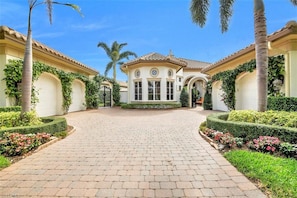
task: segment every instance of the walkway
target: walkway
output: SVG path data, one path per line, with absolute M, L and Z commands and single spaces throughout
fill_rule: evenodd
M 66 138 L 16 163 L 0 172 L 0 197 L 250 197 L 255 198 L 266 197 L 246 178 L 240 173 L 214 149 L 200 137 L 197 131 L 200 122 L 204 121 L 207 113 L 197 109 L 159 110 L 122 110 L 117 108 L 72 113 L 66 116 L 69 124 L 76 126 L 76 132 Z

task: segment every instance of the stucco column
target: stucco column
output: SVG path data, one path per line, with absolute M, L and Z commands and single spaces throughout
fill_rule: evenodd
M 297 51 L 289 51 L 285 56 L 285 67 L 286 71 L 285 78 L 285 95 L 288 97 L 297 97 L 297 79 L 295 75 L 294 77 L 294 73 L 296 76 L 297 72 Z
M 5 77 L 4 74 L 4 70 L 6 62 L 6 58 L 5 55 L 0 55 L 0 106 L 7 106 L 6 103 L 6 97 L 5 93 L 6 83 L 4 80 L 1 80 Z

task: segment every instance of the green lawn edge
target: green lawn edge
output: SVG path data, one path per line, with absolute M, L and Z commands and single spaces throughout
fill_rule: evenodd
M 234 150 L 224 154 L 225 158 L 242 173 L 249 178 L 253 180 L 260 181 L 262 188 L 274 197 L 284 197 L 297 198 L 297 160 L 294 159 L 277 157 L 267 154 L 262 153 L 243 150 Z
M 7 167 L 11 164 L 9 160 L 3 156 L 0 155 L 0 170 Z

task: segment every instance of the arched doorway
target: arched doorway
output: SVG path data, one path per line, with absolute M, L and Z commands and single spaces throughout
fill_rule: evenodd
M 189 107 L 196 107 L 197 104 L 200 105 L 202 104 L 205 92 L 206 85 L 207 81 L 207 78 L 199 76 L 193 76 L 185 80 L 185 82 L 184 86 L 187 86 L 187 90 L 189 94 Z

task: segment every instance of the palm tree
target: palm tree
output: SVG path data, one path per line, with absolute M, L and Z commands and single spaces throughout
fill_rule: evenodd
M 107 76 L 108 72 L 112 67 L 113 71 L 113 78 L 116 82 L 116 65 L 118 64 L 120 65 L 124 63 L 120 61 L 126 58 L 129 60 L 129 56 L 132 56 L 137 57 L 137 55 L 133 52 L 129 51 L 125 51 L 121 53 L 120 51 L 123 47 L 127 45 L 127 43 L 124 43 L 118 44 L 117 41 L 114 41 L 110 49 L 105 42 L 99 42 L 97 46 L 103 48 L 107 55 L 111 60 L 107 65 L 105 71 L 105 76 Z
M 47 7 L 50 23 L 52 23 L 52 8 L 53 4 L 56 4 L 63 5 L 71 7 L 80 13 L 80 9 L 77 5 L 66 3 L 61 3 L 50 0 L 45 0 L 41 1 L 35 0 L 28 0 L 29 6 L 28 27 L 27 34 L 25 50 L 23 66 L 22 77 L 22 91 L 21 89 L 22 95 L 22 116 L 25 112 L 29 112 L 31 109 L 31 102 L 32 80 L 32 67 L 33 63 L 32 52 L 32 37 L 31 20 L 32 12 L 34 8 L 40 5 L 46 5 Z
M 255 39 L 256 57 L 257 73 L 258 95 L 258 111 L 266 111 L 267 107 L 267 80 L 268 70 L 267 72 L 268 64 L 268 55 L 267 38 L 266 21 L 264 9 L 264 5 L 263 0 L 254 0 L 254 23 Z M 192 0 L 190 9 L 192 17 L 193 22 L 197 24 L 201 27 L 205 26 L 206 19 L 206 15 L 208 11 L 209 5 L 210 0 Z M 222 32 L 228 31 L 228 24 L 229 20 L 232 15 L 232 7 L 235 0 L 220 0 L 220 8 L 221 28 Z M 297 0 L 290 0 L 293 5 L 297 6 Z

